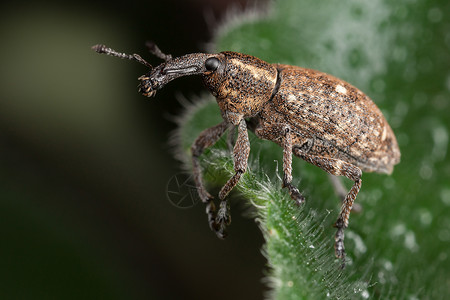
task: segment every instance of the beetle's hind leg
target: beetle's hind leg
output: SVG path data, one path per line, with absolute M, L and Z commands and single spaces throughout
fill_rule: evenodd
M 335 237 L 335 251 L 336 257 L 342 259 L 342 267 L 345 267 L 345 260 L 344 231 L 348 226 L 348 222 L 351 210 L 355 199 L 361 187 L 361 177 L 362 173 L 361 169 L 353 165 L 338 159 L 328 158 L 306 154 L 297 148 L 294 148 L 294 154 L 306 161 L 324 170 L 332 175 L 340 176 L 344 176 L 355 182 L 352 187 L 345 197 L 342 204 L 338 219 L 334 225 L 337 229 Z
M 202 202 L 206 204 L 206 211 L 208 218 L 209 225 L 212 230 L 216 232 L 218 231 L 218 226 L 216 222 L 216 212 L 214 202 L 212 201 L 213 197 L 207 191 L 204 185 L 202 173 L 200 165 L 199 158 L 205 149 L 215 144 L 218 140 L 221 137 L 228 127 L 227 122 L 223 122 L 202 132 L 201 132 L 193 144 L 191 148 L 192 156 L 193 174 L 196 187 L 197 191 Z
M 343 204 L 345 200 L 345 199 L 347 195 L 347 191 L 344 185 L 340 179 L 342 179 L 341 178 L 334 175 L 328 174 L 329 179 L 332 184 L 335 191 L 335 192 Z M 352 212 L 356 213 L 360 213 L 363 209 L 361 204 L 357 203 L 354 203 L 352 207 Z

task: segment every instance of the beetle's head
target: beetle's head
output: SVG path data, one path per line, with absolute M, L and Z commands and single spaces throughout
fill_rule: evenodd
M 118 52 L 101 44 L 93 46 L 92 49 L 96 52 L 125 59 L 134 60 L 150 68 L 150 71 L 138 78 L 140 82 L 139 87 L 139 92 L 148 97 L 154 96 L 159 89 L 163 88 L 166 84 L 175 79 L 184 76 L 208 73 L 210 69 L 214 67 L 208 59 L 213 55 L 198 53 L 190 54 L 175 58 L 170 55 L 164 54 L 153 42 L 147 42 L 147 46 L 152 54 L 164 60 L 165 62 L 154 68 L 140 56 L 136 54 L 127 54 Z
M 92 47 L 96 52 L 131 60 L 135 60 L 151 69 L 148 73 L 140 77 L 139 92 L 148 97 L 154 96 L 158 90 L 174 79 L 184 76 L 195 75 L 201 75 L 206 86 L 216 98 L 224 118 L 228 119 L 227 115 L 236 115 L 242 118 L 253 116 L 261 110 L 263 104 L 269 100 L 275 89 L 277 78 L 277 71 L 275 67 L 253 56 L 232 52 L 223 52 L 215 54 L 194 53 L 175 58 L 165 54 L 153 43 L 146 43 L 151 53 L 166 61 L 154 68 L 137 54 L 130 54 L 120 53 L 103 45 L 97 45 Z
M 255 57 L 233 52 L 223 52 L 216 54 L 193 53 L 172 59 L 171 57 L 159 66 L 151 70 L 145 75 L 140 77 L 140 92 L 146 96 L 153 96 L 157 90 L 161 88 L 170 81 L 182 76 L 193 75 L 201 75 L 206 86 L 216 98 L 223 115 L 227 119 L 232 123 L 236 123 L 227 116 L 231 115 L 238 116 L 238 119 L 253 116 L 261 110 L 263 104 L 269 100 L 276 86 L 277 72 L 275 67 Z
M 227 51 L 215 55 L 211 55 L 205 62 L 205 67 L 207 71 L 203 73 L 203 80 L 206 86 L 216 98 L 220 108 L 224 117 L 231 113 L 240 116 L 244 118 L 253 116 L 259 112 L 264 104 L 270 99 L 275 88 L 277 79 L 277 71 L 274 66 L 253 56 Z

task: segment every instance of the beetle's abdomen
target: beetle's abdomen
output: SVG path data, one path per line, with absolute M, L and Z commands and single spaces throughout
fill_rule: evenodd
M 297 144 L 304 143 L 304 137 L 308 137 L 313 141 L 308 153 L 328 157 L 334 157 L 355 164 L 364 171 L 391 173 L 394 165 L 400 161 L 400 153 L 394 133 L 379 109 L 370 98 L 353 86 L 335 77 L 318 71 L 292 66 L 276 65 L 280 73 L 281 82 L 280 87 L 270 106 L 282 116 L 299 138 Z

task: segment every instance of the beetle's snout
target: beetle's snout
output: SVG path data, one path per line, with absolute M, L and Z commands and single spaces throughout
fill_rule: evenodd
M 186 76 L 203 74 L 205 72 L 211 72 L 212 68 L 216 69 L 218 67 L 212 63 L 215 63 L 207 60 L 211 55 L 200 53 L 194 53 L 171 59 L 152 69 L 146 74 L 138 78 L 140 82 L 139 87 L 139 92 L 143 95 L 149 97 L 154 96 L 157 90 L 162 88 L 171 81 L 180 77 Z

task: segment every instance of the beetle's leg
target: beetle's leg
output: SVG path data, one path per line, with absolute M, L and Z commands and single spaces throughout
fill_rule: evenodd
M 218 237 L 222 239 L 226 237 L 227 235 L 226 231 L 226 227 L 231 223 L 230 208 L 228 201 L 224 199 L 220 202 L 219 206 L 220 206 L 216 216 L 215 221 L 217 227 L 215 232 Z
M 294 200 L 297 205 L 301 205 L 305 200 L 304 196 L 299 192 L 298 188 L 292 185 L 292 151 L 293 147 L 292 142 L 292 138 L 289 127 L 284 127 L 283 151 L 283 170 L 284 174 L 283 181 L 283 187 L 288 188 L 290 196 Z
M 147 47 L 150 53 L 163 60 L 168 61 L 172 59 L 172 55 L 163 53 L 155 43 L 151 41 L 147 41 L 146 44 Z
M 219 197 L 222 202 L 221 202 L 219 211 L 217 215 L 216 222 L 218 225 L 219 229 L 216 234 L 221 238 L 226 237 L 225 228 L 230 222 L 229 210 L 229 206 L 225 198 L 229 193 L 237 184 L 242 174 L 246 171 L 248 163 L 248 158 L 250 150 L 250 146 L 246 124 L 245 120 L 243 118 L 238 125 L 238 136 L 234 148 L 233 152 L 234 160 L 234 167 L 235 173 L 222 188 L 219 193 Z
M 343 262 L 341 267 L 345 267 L 344 229 L 348 227 L 348 222 L 351 209 L 352 209 L 353 203 L 361 187 L 361 177 L 362 173 L 361 169 L 353 165 L 337 159 L 320 157 L 321 156 L 315 156 L 303 153 L 298 149 L 294 148 L 294 154 L 308 162 L 324 170 L 330 174 L 338 176 L 344 176 L 355 182 L 352 187 L 345 197 L 340 212 L 338 219 L 334 225 L 337 229 L 335 237 L 335 251 L 336 257 L 341 258 Z
M 206 204 L 206 212 L 208 216 L 208 220 L 210 228 L 214 231 L 218 230 L 217 229 L 217 225 L 215 221 L 215 206 L 213 200 L 212 202 L 213 197 L 208 193 L 204 186 L 202 174 L 200 165 L 199 161 L 199 157 L 203 152 L 207 148 L 215 144 L 220 137 L 221 137 L 228 127 L 228 123 L 223 122 L 202 132 L 201 132 L 191 147 L 192 157 L 193 173 L 194 179 L 198 193 L 202 202 Z
M 230 124 L 227 136 L 227 145 L 228 149 L 230 152 L 233 151 L 234 144 L 235 146 L 235 140 L 236 128 L 237 127 L 232 124 Z
M 328 175 L 329 179 L 332 184 L 335 191 L 341 202 L 344 202 L 345 198 L 347 194 L 347 190 L 342 182 L 339 177 L 329 174 Z M 358 203 L 354 203 L 352 208 L 352 212 L 359 213 L 362 211 L 362 205 Z
M 259 138 L 264 139 L 273 140 L 276 138 L 280 138 L 283 149 L 283 171 L 284 175 L 283 180 L 283 187 L 288 188 L 291 198 L 295 201 L 297 205 L 301 205 L 305 200 L 303 196 L 299 191 L 292 183 L 292 155 L 293 147 L 292 134 L 289 127 L 284 124 L 275 123 L 275 124 L 261 122 L 258 118 L 252 118 L 248 123 L 248 128 L 252 130 Z

